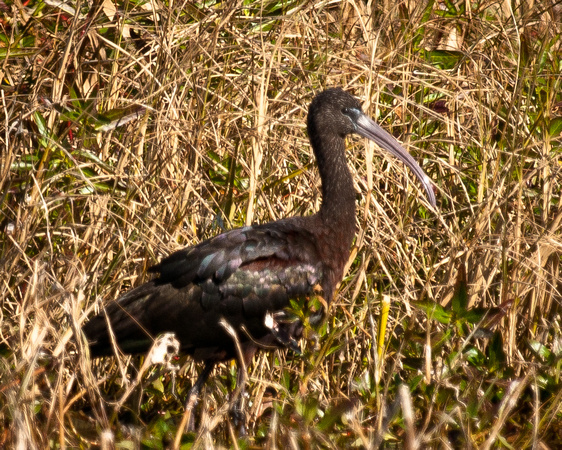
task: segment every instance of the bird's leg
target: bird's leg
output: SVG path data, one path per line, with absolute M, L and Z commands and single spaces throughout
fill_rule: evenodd
M 229 324 L 227 320 L 223 318 L 219 323 L 232 338 L 234 342 L 237 356 L 237 364 L 238 368 L 237 379 L 237 384 L 236 388 L 232 394 L 230 414 L 233 419 L 234 424 L 238 429 L 241 436 L 247 435 L 245 430 L 246 418 L 243 409 L 244 403 L 246 378 L 247 374 L 246 369 L 258 348 L 252 343 L 244 343 L 243 346 L 238 338 L 236 330 Z
M 245 410 L 246 390 L 247 368 L 256 352 L 258 348 L 254 345 L 245 343 L 240 352 L 237 364 L 238 368 L 237 373 L 237 383 L 235 392 L 233 394 L 235 397 L 230 412 L 234 425 L 238 430 L 240 436 L 246 436 L 246 417 Z
M 245 369 L 244 369 L 238 365 L 237 378 L 237 388 L 238 394 L 234 400 L 230 410 L 230 415 L 234 425 L 238 430 L 239 436 L 246 436 L 246 417 L 244 409 L 246 392 L 245 390 L 246 376 Z
M 209 360 L 205 362 L 203 370 L 190 390 L 187 397 L 186 406 L 186 414 L 185 419 L 181 421 L 187 424 L 187 431 L 194 431 L 194 416 L 193 412 L 198 402 L 200 393 L 202 388 L 205 384 L 213 368 L 214 368 L 215 362 Z

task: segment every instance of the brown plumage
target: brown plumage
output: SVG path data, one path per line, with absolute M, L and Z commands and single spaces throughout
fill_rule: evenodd
M 353 132 L 370 139 L 405 163 L 422 183 L 431 205 L 435 207 L 435 197 L 428 177 L 395 139 L 362 113 L 359 102 L 341 89 L 329 89 L 315 96 L 310 106 L 307 123 L 310 141 L 315 154 L 322 182 L 322 204 L 317 214 L 307 217 L 293 217 L 265 224 L 231 230 L 199 244 L 173 253 L 150 270 L 160 275 L 154 279 L 132 290 L 108 305 L 103 313 L 91 319 L 82 329 L 89 342 L 91 356 L 110 355 L 114 352 L 106 315 L 111 325 L 111 331 L 120 349 L 126 353 L 146 352 L 159 334 L 173 331 L 180 343 L 181 351 L 207 363 L 194 389 L 197 394 L 215 363 L 236 357 L 233 339 L 218 322 L 223 318 L 235 329 L 248 359 L 261 346 L 292 346 L 299 337 L 302 328 L 298 322 L 288 321 L 284 309 L 289 306 L 290 300 L 311 295 L 318 284 L 327 303 L 332 300 L 337 284 L 341 281 L 355 233 L 355 193 L 345 154 L 345 136 Z M 280 326 L 276 330 L 264 319 L 271 314 Z

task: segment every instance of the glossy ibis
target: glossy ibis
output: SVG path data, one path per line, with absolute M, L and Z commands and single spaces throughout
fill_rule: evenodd
M 338 87 L 319 93 L 310 104 L 307 121 L 308 135 L 317 161 L 322 183 L 322 203 L 318 213 L 307 217 L 293 217 L 269 223 L 234 229 L 194 246 L 177 251 L 149 270 L 160 274 L 156 278 L 128 292 L 116 301 L 106 306 L 105 311 L 90 320 L 83 328 L 89 344 L 91 357 L 114 354 L 113 338 L 122 353 L 147 352 L 157 336 L 172 331 L 180 343 L 181 351 L 205 362 L 205 366 L 190 394 L 197 396 L 216 363 L 237 357 L 234 340 L 220 322 L 223 318 L 237 333 L 246 363 L 259 348 L 293 347 L 302 332 L 302 323 L 291 319 L 286 311 L 291 299 L 304 298 L 321 293 L 324 300 L 330 302 L 341 279 L 356 229 L 355 212 L 355 191 L 345 155 L 345 136 L 354 133 L 373 141 L 406 164 L 420 181 L 433 207 L 436 203 L 430 180 L 415 161 L 394 138 L 363 113 L 359 101 Z M 318 312 L 310 321 L 321 320 L 323 312 Z

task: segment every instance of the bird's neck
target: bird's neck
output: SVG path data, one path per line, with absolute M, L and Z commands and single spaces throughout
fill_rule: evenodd
M 324 225 L 336 231 L 343 241 L 341 244 L 349 247 L 355 233 L 355 199 L 356 195 L 351 174 L 348 168 L 345 156 L 345 142 L 341 137 L 335 136 L 331 139 L 327 139 L 322 142 L 322 148 L 330 148 L 329 152 L 325 151 L 317 155 L 318 165 L 322 183 L 322 202 L 319 215 Z
M 345 156 L 345 142 L 341 137 L 335 136 L 331 139 L 324 134 L 321 143 L 317 141 L 319 135 L 314 133 L 311 140 L 316 156 L 322 183 L 322 204 L 316 216 L 320 221 L 321 225 L 317 229 L 318 246 L 324 266 L 324 272 L 322 286 L 326 300 L 331 301 L 336 287 L 343 277 L 343 271 L 349 258 L 350 248 L 356 231 L 355 208 L 355 194 L 352 177 L 348 168 Z

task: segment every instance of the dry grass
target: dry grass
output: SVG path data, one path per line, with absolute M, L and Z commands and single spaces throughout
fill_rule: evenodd
M 78 3 L 79 14 L 45 3 L 2 2 L 0 119 L 0 291 L 1 307 L 0 414 L 4 427 L 0 445 L 26 448 L 140 445 L 161 448 L 174 442 L 183 413 L 182 399 L 200 368 L 181 358 L 174 399 L 170 372 L 151 367 L 139 380 L 143 389 L 135 388 L 137 359 L 88 360 L 79 328 L 107 300 L 147 279 L 146 269 L 167 253 L 236 226 L 317 211 L 320 185 L 304 129 L 307 105 L 315 93 L 328 86 L 342 86 L 362 99 L 366 111 L 406 144 L 436 185 L 440 212 L 434 215 L 423 206 L 423 194 L 402 167 L 356 139 L 350 144 L 349 161 L 357 184 L 359 233 L 353 259 L 321 335 L 320 349 L 306 347 L 302 357 L 287 353 L 260 354 L 249 369 L 249 434 L 239 440 L 226 413 L 235 370 L 228 364 L 218 367 L 208 384 L 197 419 L 198 432 L 177 437 L 187 447 L 233 446 L 371 448 L 398 443 L 409 448 L 446 447 L 556 448 L 562 440 L 560 364 L 562 285 L 560 271 L 562 248 L 560 196 L 562 180 L 561 7 L 553 2 L 485 2 L 465 12 L 466 4 L 407 2 L 376 7 L 359 1 L 305 2 L 306 1 L 191 3 Z

